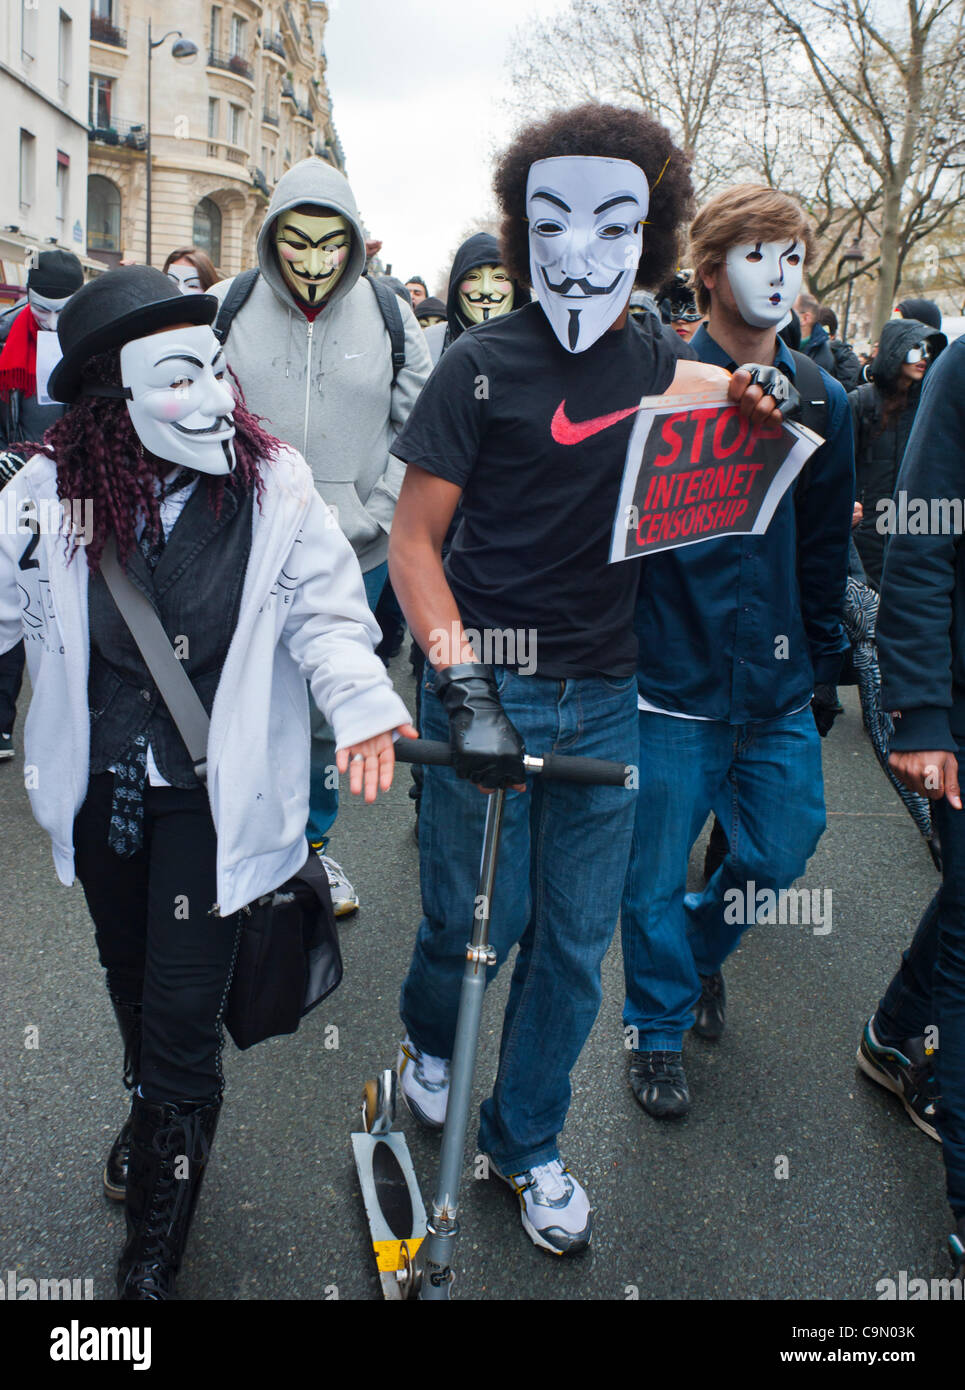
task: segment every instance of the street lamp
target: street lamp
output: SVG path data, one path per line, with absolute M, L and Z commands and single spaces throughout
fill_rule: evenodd
M 842 255 L 838 263 L 837 274 L 840 278 L 842 264 L 847 263 L 860 263 L 863 258 L 863 254 L 860 243 L 860 228 L 859 235 Z M 849 278 L 844 318 L 841 335 L 842 341 L 847 342 L 848 327 L 853 286 L 855 276 L 852 274 Z
M 150 266 L 152 258 L 152 204 L 151 171 L 152 160 L 151 147 L 151 79 L 153 50 L 162 45 L 172 36 L 177 36 L 177 40 L 171 47 L 172 56 L 177 60 L 191 60 L 198 54 L 197 44 L 188 39 L 183 38 L 179 30 L 169 31 L 156 41 L 152 39 L 151 18 L 148 23 L 147 123 L 146 174 L 146 264 Z

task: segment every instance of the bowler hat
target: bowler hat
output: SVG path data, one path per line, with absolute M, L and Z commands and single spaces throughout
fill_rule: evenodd
M 80 393 L 82 369 L 91 357 L 170 326 L 182 323 L 212 324 L 219 308 L 219 302 L 215 296 L 205 294 L 183 295 L 164 272 L 145 266 L 130 266 L 109 271 L 82 286 L 72 297 L 60 314 L 57 331 L 63 353 L 62 359 L 50 374 L 47 393 L 56 401 L 72 403 Z

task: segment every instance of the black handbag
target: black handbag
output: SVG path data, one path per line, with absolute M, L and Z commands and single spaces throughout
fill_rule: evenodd
M 304 867 L 288 881 L 242 910 L 236 958 L 224 1022 L 238 1048 L 244 1050 L 269 1037 L 296 1032 L 301 1018 L 337 988 L 342 978 L 343 968 L 327 873 L 319 857 L 310 849 Z
M 308 849 L 306 862 L 296 875 L 241 910 L 237 948 L 224 1022 L 238 1048 L 244 1050 L 272 1036 L 296 1032 L 301 1018 L 337 988 L 342 978 L 343 968 L 333 906 L 326 870 L 316 853 Z M 153 606 L 121 570 L 112 536 L 102 554 L 101 574 L 140 651 L 186 747 L 200 781 L 206 781 L 206 752 L 209 718 L 167 636 Z

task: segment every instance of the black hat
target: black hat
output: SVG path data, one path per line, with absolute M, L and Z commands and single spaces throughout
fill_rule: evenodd
M 933 301 L 922 298 L 906 298 L 897 305 L 897 310 L 903 318 L 919 321 L 930 327 L 940 331 L 942 324 L 942 316 L 939 306 Z
M 162 271 L 146 266 L 130 266 L 109 271 L 86 284 L 74 294 L 60 315 L 57 332 L 64 355 L 50 375 L 47 391 L 53 399 L 65 403 L 73 403 L 80 391 L 82 369 L 91 357 L 178 323 L 212 324 L 219 309 L 217 297 L 206 294 L 182 294 Z
M 29 270 L 27 278 L 27 289 L 51 299 L 60 299 L 73 295 L 84 283 L 83 269 L 77 255 L 60 249 L 40 252 L 36 264 Z
M 445 320 L 447 316 L 446 306 L 440 299 L 433 297 L 426 297 L 419 305 L 415 307 L 414 312 L 417 319 L 434 316 Z

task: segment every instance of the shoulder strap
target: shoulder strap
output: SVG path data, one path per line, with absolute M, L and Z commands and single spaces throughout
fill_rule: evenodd
M 232 321 L 251 293 L 260 271 L 254 267 L 235 276 L 229 289 L 222 302 L 215 321 L 214 330 L 222 343 L 226 341 Z
M 101 572 L 117 607 L 127 625 L 152 676 L 186 747 L 200 781 L 206 782 L 206 756 L 209 718 L 166 634 L 157 613 L 145 595 L 136 588 L 121 568 L 116 552 L 115 537 L 108 538 L 101 560 Z
M 823 439 L 827 439 L 828 406 L 827 393 L 820 369 L 807 355 L 791 348 L 791 354 L 795 361 L 797 389 L 801 398 L 801 420 L 803 424 L 820 435 Z
M 392 384 L 394 386 L 400 370 L 405 366 L 406 359 L 405 344 L 405 333 L 399 299 L 391 288 L 377 280 L 367 276 L 373 289 L 390 341 L 393 367 Z

